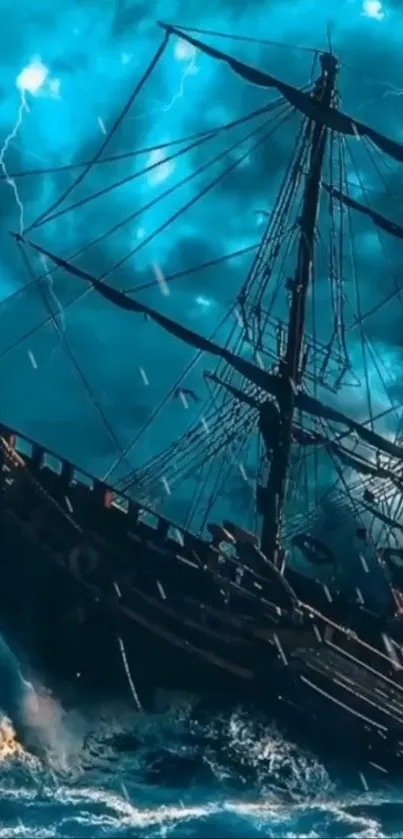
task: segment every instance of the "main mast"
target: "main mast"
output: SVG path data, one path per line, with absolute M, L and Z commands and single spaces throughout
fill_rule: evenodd
M 260 507 L 263 513 L 263 521 L 261 543 L 262 550 L 269 559 L 279 562 L 279 549 L 289 468 L 295 396 L 295 390 L 300 383 L 307 296 L 311 280 L 317 218 L 319 206 L 322 171 L 329 128 L 311 119 L 307 130 L 310 147 L 309 165 L 302 205 L 302 212 L 299 220 L 300 232 L 296 271 L 292 286 L 286 350 L 281 362 L 282 389 L 278 398 L 279 410 L 279 425 L 277 438 L 272 453 L 267 484 L 262 494 Z M 321 72 L 313 95 L 325 111 L 332 103 L 338 66 L 335 57 L 329 53 L 321 54 Z M 262 435 L 265 439 L 265 416 L 263 411 L 261 417 Z

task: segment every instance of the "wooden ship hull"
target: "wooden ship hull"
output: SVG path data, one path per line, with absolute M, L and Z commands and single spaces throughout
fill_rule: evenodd
M 290 731 L 308 744 L 382 771 L 399 771 L 403 763 L 403 680 L 390 659 L 307 603 L 300 601 L 288 584 L 283 584 L 268 562 L 265 577 L 249 568 L 240 584 L 230 560 L 220 569 L 210 567 L 209 545 L 159 518 L 146 522 L 146 512 L 130 501 L 113 497 L 111 489 L 3 427 L 0 587 L 0 621 L 8 639 L 57 685 L 69 686 L 73 695 L 91 692 L 112 697 L 127 695 L 130 689 L 139 708 L 151 704 L 155 687 L 179 689 L 232 703 L 247 700 L 257 703 Z

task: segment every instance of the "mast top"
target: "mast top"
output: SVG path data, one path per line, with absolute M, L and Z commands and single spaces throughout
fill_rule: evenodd
M 338 71 L 339 67 L 339 63 L 336 57 L 332 53 L 328 52 L 324 52 L 319 55 L 321 67 L 323 72 L 330 76 L 334 76 Z

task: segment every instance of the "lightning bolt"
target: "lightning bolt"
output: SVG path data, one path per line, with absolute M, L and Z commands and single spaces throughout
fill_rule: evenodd
M 30 113 L 26 97 L 28 92 L 34 96 L 46 94 L 54 98 L 59 98 L 60 82 L 57 78 L 49 78 L 49 70 L 42 62 L 39 57 L 35 57 L 21 72 L 16 80 L 16 84 L 20 94 L 20 102 L 16 121 L 14 126 L 4 142 L 0 150 L 0 169 L 3 173 L 6 184 L 12 189 L 19 212 L 19 232 L 23 236 L 24 228 L 24 208 L 14 179 L 9 176 L 5 161 L 6 155 L 11 143 L 15 140 L 23 123 L 24 113 Z M 44 279 L 46 283 L 48 293 L 54 305 L 56 322 L 61 332 L 65 333 L 65 313 L 62 305 L 54 289 L 52 273 L 44 256 L 40 256 L 45 273 Z
M 0 170 L 3 174 L 6 184 L 12 189 L 19 212 L 19 231 L 22 236 L 24 229 L 24 208 L 14 179 L 9 176 L 5 161 L 7 152 L 11 144 L 16 138 L 23 122 L 24 114 L 30 110 L 27 103 L 27 92 L 33 95 L 46 95 L 59 99 L 60 87 L 60 80 L 56 78 L 50 78 L 48 69 L 38 55 L 21 71 L 16 80 L 16 85 L 19 91 L 20 99 L 16 122 L 0 149 Z
M 52 273 L 45 256 L 41 254 L 39 257 L 45 272 L 45 274 L 42 279 L 46 282 L 47 289 L 49 296 L 54 304 L 55 310 L 54 316 L 62 333 L 66 332 L 65 311 L 55 291 Z M 51 364 L 54 359 L 55 352 L 57 351 L 57 345 L 52 352 L 50 360 Z
M 20 101 L 17 118 L 14 126 L 9 134 L 6 138 L 0 150 L 0 168 L 3 173 L 6 184 L 12 189 L 19 212 L 19 231 L 22 236 L 24 227 L 24 209 L 15 180 L 9 176 L 6 166 L 5 159 L 9 147 L 13 140 L 15 140 L 22 125 L 24 112 L 30 112 L 26 100 L 25 92 L 21 89 L 20 94 Z
M 364 78 L 365 83 L 371 86 L 379 88 L 384 88 L 383 92 L 380 95 L 382 99 L 392 96 L 397 97 L 403 96 L 403 89 L 397 87 L 391 82 L 383 80 L 368 78 Z M 359 108 L 361 108 L 378 103 L 379 99 L 372 97 L 361 101 Z M 352 68 L 345 64 L 351 70 Z
M 65 334 L 66 330 L 65 311 L 55 291 L 52 273 L 45 256 L 41 255 L 39 258 L 46 273 L 39 282 L 43 281 L 46 285 L 46 291 L 54 306 L 54 318 L 60 330 L 60 337 Z M 49 364 L 51 367 L 60 348 L 60 344 L 58 340 L 50 353 Z
M 382 96 L 382 98 L 386 98 L 388 96 L 402 96 L 403 94 L 403 89 L 397 88 L 394 84 L 385 82 L 385 86 L 387 86 L 387 90 L 385 90 Z
M 155 115 L 159 113 L 166 113 L 170 111 L 176 102 L 184 96 L 185 88 L 185 84 L 187 77 L 197 71 L 197 52 L 196 50 L 187 63 L 184 69 L 179 83 L 179 87 L 177 91 L 173 96 L 169 103 L 164 103 L 155 99 L 155 107 L 150 111 L 144 112 L 134 117 L 137 120 Z
M 195 72 L 197 68 L 196 63 L 197 55 L 196 50 L 192 57 L 189 61 L 184 69 L 179 85 L 179 89 L 174 95 L 169 103 L 161 107 L 159 111 L 165 112 L 165 113 L 171 110 L 177 100 L 183 98 L 184 94 L 186 78 L 190 75 Z

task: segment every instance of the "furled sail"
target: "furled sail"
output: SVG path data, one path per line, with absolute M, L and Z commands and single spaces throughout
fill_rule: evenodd
M 292 433 L 294 442 L 302 446 L 319 445 L 325 446 L 327 450 L 339 458 L 342 463 L 346 466 L 352 468 L 359 473 L 365 475 L 375 478 L 388 480 L 395 484 L 399 489 L 403 489 L 403 479 L 401 475 L 397 474 L 391 470 L 372 463 L 348 451 L 337 443 L 331 440 L 323 434 L 315 431 L 308 431 L 296 425 L 293 425 Z M 270 404 L 259 400 L 222 380 L 214 374 L 205 372 L 205 376 L 226 389 L 229 392 L 237 399 L 250 407 L 261 410 L 263 405 Z
M 91 284 L 93 288 L 109 302 L 124 310 L 145 315 L 178 339 L 199 350 L 221 358 L 240 374 L 266 392 L 278 398 L 286 384 L 283 378 L 278 375 L 270 373 L 221 346 L 144 304 L 130 298 L 122 292 L 114 289 L 68 262 L 36 244 L 29 242 L 29 246 L 46 257 L 59 267 Z M 295 407 L 313 416 L 344 425 L 370 446 L 393 457 L 403 460 L 403 448 L 357 422 L 340 411 L 303 392 L 297 392 L 294 399 Z
M 352 118 L 335 108 L 326 108 L 317 100 L 310 95 L 262 71 L 236 59 L 224 52 L 205 44 L 197 39 L 178 29 L 169 25 L 161 23 L 159 24 L 168 32 L 176 35 L 211 57 L 224 62 L 239 76 L 257 86 L 268 88 L 276 88 L 290 104 L 308 117 L 330 129 L 346 135 L 366 136 L 382 151 L 399 162 L 403 162 L 403 145 L 385 136 L 366 125 Z
M 403 459 L 403 448 L 373 431 L 367 428 L 338 410 L 321 402 L 305 393 L 300 393 L 295 401 L 298 408 L 314 416 L 345 425 L 363 441 L 383 452 L 399 459 Z
M 386 218 L 381 214 L 374 211 L 368 207 L 355 200 L 340 190 L 323 183 L 322 186 L 332 196 L 341 201 L 344 205 L 361 213 L 371 218 L 374 223 L 381 229 L 393 236 L 403 240 L 403 227 L 400 225 Z

